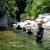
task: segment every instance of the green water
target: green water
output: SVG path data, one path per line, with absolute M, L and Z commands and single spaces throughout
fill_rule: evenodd
M 20 34 L 10 31 L 5 31 L 7 32 L 0 32 L 0 50 L 50 50 L 48 44 L 47 42 L 47 44 L 45 43 L 46 41 L 41 42 L 37 42 L 35 41 L 35 37 L 33 36 L 24 36 Z M 50 44 L 49 43 L 49 45 L 50 45 Z

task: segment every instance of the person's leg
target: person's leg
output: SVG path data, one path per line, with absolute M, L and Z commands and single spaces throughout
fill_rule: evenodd
M 36 41 L 40 41 L 38 40 L 40 39 L 37 35 L 36 40 Z

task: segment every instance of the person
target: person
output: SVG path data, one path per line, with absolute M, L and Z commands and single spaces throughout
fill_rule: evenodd
M 31 29 L 28 29 L 27 33 L 28 35 L 32 35 Z
M 26 32 L 26 28 L 24 26 L 23 28 L 23 32 Z
M 23 32 L 22 35 L 27 36 L 28 35 L 26 31 L 26 28 L 24 26 L 22 29 Z
M 22 30 L 22 29 L 19 24 L 16 29 L 18 30 Z
M 38 25 L 38 30 L 36 34 L 36 41 L 41 41 L 43 37 L 44 29 L 42 26 L 42 23 L 39 22 L 37 25 Z

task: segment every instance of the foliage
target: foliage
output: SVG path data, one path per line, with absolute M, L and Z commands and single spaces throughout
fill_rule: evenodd
M 27 0 L 27 5 L 25 11 L 29 16 L 29 17 L 32 16 L 34 17 L 32 18 L 36 18 L 38 14 L 45 13 L 49 13 L 50 12 L 49 8 L 50 10 L 50 0 L 45 1 L 47 0 Z
M 12 17 L 16 15 L 15 14 L 18 9 L 15 4 L 15 0 L 1 0 L 0 4 L 2 4 L 2 8 L 4 7 L 6 9 L 7 13 L 8 14 Z M 4 10 L 5 9 L 3 9 L 3 10 Z
M 35 19 L 38 15 L 42 13 L 49 13 L 50 12 L 50 0 L 47 0 L 47 1 L 46 0 L 23 0 L 25 4 L 26 3 L 25 13 L 22 14 L 25 14 L 26 16 L 25 18 L 31 18 L 31 19 Z M 18 6 L 18 4 L 15 4 L 15 0 L 0 0 L 0 12 L 2 12 L 3 15 L 5 13 L 6 10 L 8 15 L 9 14 L 12 17 L 16 15 L 16 11 L 18 11 L 18 7 L 17 6 Z M 5 10 L 3 14 L 3 11 L 1 11 L 1 10 Z M 22 9 L 22 10 L 24 10 Z M 20 1 L 20 0 L 19 0 Z M 2 6 L 1 6 L 2 5 Z M 20 11 L 21 11 L 21 10 Z M 0 13 L 1 14 L 1 13 Z M 23 15 L 24 16 L 24 15 Z
M 6 11 L 5 7 L 4 2 L 3 0 L 0 0 L 0 17 L 5 15 Z

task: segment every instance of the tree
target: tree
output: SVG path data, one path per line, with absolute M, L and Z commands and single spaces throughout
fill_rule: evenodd
M 39 14 L 41 14 L 41 13 L 47 13 L 50 12 L 50 0 L 47 0 L 47 1 L 46 0 L 27 0 L 27 5 L 25 11 L 28 14 L 29 17 L 31 17 L 31 18 L 33 17 L 33 18 L 36 18 Z M 32 16 L 32 17 L 31 16 Z
M 15 4 L 15 0 L 0 0 L 0 10 L 2 10 L 4 11 L 0 11 L 1 12 L 4 14 L 3 12 L 6 11 L 7 15 L 8 13 L 10 17 L 13 17 L 17 14 L 15 14 L 17 10 L 18 12 L 18 9 Z
M 4 1 L 2 0 L 0 0 L 0 17 L 5 15 L 6 13 L 5 4 L 4 6 Z
M 16 12 L 16 16 L 17 20 L 18 21 L 22 20 L 20 19 L 20 15 L 24 13 L 25 8 L 26 4 L 26 0 L 16 0 L 17 8 L 18 6 L 19 11 Z

